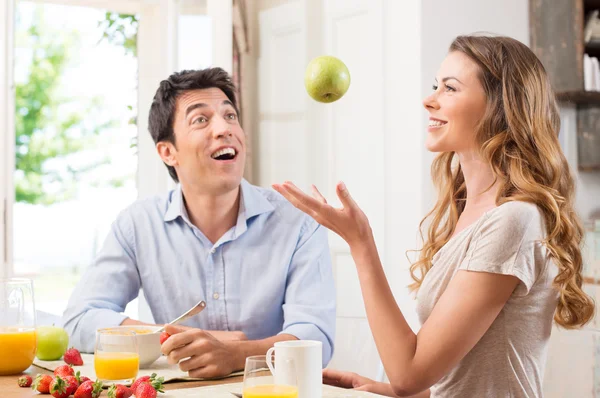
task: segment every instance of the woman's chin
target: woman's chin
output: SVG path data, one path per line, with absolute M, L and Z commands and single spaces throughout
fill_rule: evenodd
M 425 147 L 427 151 L 435 153 L 442 152 L 444 151 L 442 147 L 439 142 L 435 142 L 434 140 L 427 139 L 425 143 Z

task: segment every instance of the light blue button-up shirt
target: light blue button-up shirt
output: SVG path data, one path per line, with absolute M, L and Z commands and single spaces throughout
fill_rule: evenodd
M 138 201 L 119 215 L 94 263 L 87 269 L 72 295 L 63 317 L 64 326 L 70 336 L 70 344 L 86 352 L 94 352 L 95 329 L 119 325 L 127 317 L 122 313 L 129 302 L 136 298 L 142 288 L 156 322 L 160 324 L 170 322 L 203 298 L 208 305 L 201 314 L 187 320 L 184 324 L 208 330 L 242 331 L 251 339 L 261 339 L 282 333 L 291 334 L 300 339 L 317 340 L 323 342 L 323 365 L 327 364 L 332 357 L 335 328 L 335 290 L 326 230 L 312 219 L 299 211 L 276 192 L 256 187 L 243 180 L 241 184 L 241 197 L 237 223 L 213 245 L 202 232 L 189 221 L 180 186 L 166 195 Z

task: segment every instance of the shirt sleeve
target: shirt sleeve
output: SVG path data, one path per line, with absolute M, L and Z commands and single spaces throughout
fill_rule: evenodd
M 521 280 L 514 293 L 515 296 L 526 296 L 535 282 L 540 271 L 536 266 L 536 254 L 542 242 L 543 236 L 542 221 L 540 213 L 535 205 L 521 202 L 512 202 L 502 205 L 505 209 L 495 209 L 482 224 L 476 233 L 464 259 L 459 266 L 459 270 L 494 273 L 514 276 Z
M 93 263 L 86 271 L 73 292 L 63 316 L 63 325 L 70 337 L 70 345 L 84 352 L 94 352 L 96 330 L 100 328 L 116 326 L 120 325 L 127 316 L 122 313 L 129 302 L 136 298 L 139 293 L 141 282 L 136 264 L 134 247 L 132 243 L 134 238 L 131 217 L 124 211 L 113 224 L 101 250 Z
M 323 345 L 323 368 L 329 363 L 333 354 L 336 316 L 336 306 L 335 289 L 326 229 L 311 219 L 307 219 L 304 226 L 290 265 L 283 308 L 284 314 L 284 323 L 282 333 L 290 334 L 302 340 L 312 340 L 321 341 Z

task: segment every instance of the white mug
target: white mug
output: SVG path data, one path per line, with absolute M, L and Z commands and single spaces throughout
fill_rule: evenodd
M 290 379 L 293 375 L 285 374 L 290 367 L 286 366 L 278 366 L 278 359 L 282 359 L 281 363 L 289 359 L 293 360 L 299 393 L 298 398 L 322 398 L 322 345 L 321 341 L 301 340 L 285 341 L 277 342 L 266 352 L 267 364 L 275 379 L 275 384 L 290 384 Z M 275 367 L 274 369 L 272 363 L 273 353 L 275 353 Z

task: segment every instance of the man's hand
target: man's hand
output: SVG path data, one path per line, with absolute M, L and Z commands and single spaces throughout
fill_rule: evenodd
M 217 339 L 221 341 L 244 341 L 248 340 L 244 332 L 240 331 L 212 331 L 205 331 L 210 334 Z
M 171 335 L 164 343 L 161 347 L 161 351 L 166 355 L 169 364 L 175 364 L 179 363 L 179 368 L 183 371 L 188 373 L 190 377 L 206 378 L 211 377 L 225 376 L 237 370 L 239 360 L 237 357 L 239 353 L 235 351 L 230 343 L 236 340 L 222 341 L 208 332 L 199 329 L 167 325 L 165 331 Z

